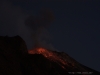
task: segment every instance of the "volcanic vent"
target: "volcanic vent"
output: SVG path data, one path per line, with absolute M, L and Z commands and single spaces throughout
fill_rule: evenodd
M 88 68 L 87 68 L 76 61 L 68 55 L 67 54 L 63 52 L 59 52 L 46 49 L 42 47 L 38 47 L 40 48 L 34 48 L 33 50 L 29 50 L 28 53 L 30 54 L 34 54 L 32 55 L 37 54 L 38 54 L 42 55 L 46 58 L 51 62 L 53 62 L 59 65 L 59 67 L 63 70 L 65 74 L 63 75 L 68 74 L 70 74 L 68 73 L 73 74 L 78 74 L 79 73 L 83 75 L 86 73 L 87 74 L 92 74 L 92 70 Z M 54 67 L 54 65 L 51 66 Z
M 62 67 L 63 68 L 65 67 L 62 65 L 67 65 L 66 61 L 61 58 L 57 53 L 50 50 L 48 50 L 44 48 L 40 47 L 42 48 L 36 48 L 32 50 L 27 51 L 30 53 L 28 54 L 41 54 L 48 59 L 55 62 L 59 62 L 58 65 L 59 63 Z M 74 67 L 74 64 L 73 65 Z
M 45 58 L 49 59 L 50 61 L 54 62 L 60 65 L 63 69 L 65 69 L 66 71 L 69 71 L 70 70 L 71 71 L 75 70 L 76 71 L 76 70 L 79 70 L 79 71 L 86 71 L 84 68 L 81 67 L 78 63 L 78 62 L 73 59 L 73 58 L 69 57 L 66 53 L 63 52 L 57 52 L 57 51 L 48 50 L 49 50 L 41 47 L 38 48 L 34 48 L 33 50 L 30 50 L 28 51 L 29 54 L 40 54 L 43 55 Z M 70 70 L 71 67 L 71 70 Z M 75 70 L 76 69 L 76 70 Z
M 30 27 L 33 31 L 33 33 L 32 34 L 35 47 L 36 48 L 34 48 L 30 50 L 28 50 L 29 55 L 27 56 L 29 56 L 27 60 L 30 59 L 29 61 L 31 62 L 30 65 L 31 63 L 30 68 L 33 64 L 34 66 L 32 68 L 33 70 L 31 72 L 35 71 L 33 72 L 36 73 L 38 75 L 61 75 L 76 74 L 86 74 L 83 72 L 87 72 L 85 73 L 90 74 L 92 70 L 88 68 L 87 68 L 76 61 L 68 55 L 66 53 L 62 52 L 58 52 L 53 50 L 51 45 L 48 45 L 47 43 L 48 37 L 47 33 L 49 32 L 46 29 L 46 27 L 52 23 L 54 19 L 54 17 L 51 11 L 46 10 L 42 10 L 40 13 L 40 15 L 36 16 L 30 16 L 26 19 L 25 24 Z M 49 63 L 50 65 L 48 68 Z M 42 69 L 43 67 L 44 69 L 44 70 Z M 29 65 L 29 62 L 28 63 Z M 48 65 L 45 65 L 46 64 Z
M 63 75 L 78 74 L 80 73 L 82 75 L 92 74 L 93 75 L 100 75 L 100 73 L 83 65 L 82 65 L 76 61 L 68 55 L 65 53 L 64 52 L 60 52 L 49 50 L 43 47 L 37 47 L 31 50 L 27 50 L 26 44 L 25 43 L 22 38 L 18 37 L 20 36 L 12 37 L 2 37 L 1 35 L 0 40 L 0 61 L 1 59 L 0 66 L 0 75 Z

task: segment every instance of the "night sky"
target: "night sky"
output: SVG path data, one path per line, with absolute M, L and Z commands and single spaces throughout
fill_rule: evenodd
M 28 49 L 34 48 L 33 47 L 34 43 L 31 33 L 32 35 L 33 31 L 29 26 L 25 25 L 25 20 L 26 20 L 28 16 L 40 14 L 39 13 L 40 10 L 45 8 L 53 12 L 54 18 L 55 16 L 54 20 L 46 29 L 48 33 L 50 38 L 51 38 L 50 43 L 53 47 L 59 51 L 61 51 L 65 52 L 82 64 L 98 71 L 100 71 L 100 3 L 99 1 L 85 0 L 81 0 L 73 1 L 71 0 L 67 1 L 62 0 L 62 1 L 43 0 L 39 1 L 29 0 L 0 0 L 0 36 L 6 36 L 6 35 L 10 36 L 14 36 L 19 35 L 24 39 L 27 45 Z

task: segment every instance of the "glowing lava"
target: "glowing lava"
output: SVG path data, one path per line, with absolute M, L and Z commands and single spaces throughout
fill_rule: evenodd
M 53 56 L 53 54 L 47 50 L 43 48 L 36 48 L 32 50 L 29 50 L 28 53 L 31 54 L 41 54 L 45 56 L 45 57 L 49 57 Z
M 58 63 L 58 64 L 62 66 L 63 69 L 65 64 L 66 66 L 67 64 L 65 60 L 61 59 L 62 58 L 55 53 L 55 52 L 48 50 L 44 48 L 36 48 L 32 50 L 29 50 L 28 53 L 31 54 L 41 54 L 50 60 L 51 60 Z

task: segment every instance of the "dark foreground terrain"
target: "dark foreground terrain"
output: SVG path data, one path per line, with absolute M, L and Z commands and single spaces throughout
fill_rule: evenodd
M 9 37 L 5 36 L 6 37 L 0 36 L 0 75 L 69 75 L 74 74 L 85 75 L 89 74 L 87 75 L 100 75 L 100 73 L 79 63 L 68 55 L 66 53 L 62 52 L 52 51 L 48 50 L 44 51 L 42 49 L 41 53 L 35 52 L 36 53 L 31 53 L 29 54 L 25 43 L 23 39 L 21 37 L 17 36 L 13 37 Z M 51 56 L 49 55 L 50 53 L 51 55 Z

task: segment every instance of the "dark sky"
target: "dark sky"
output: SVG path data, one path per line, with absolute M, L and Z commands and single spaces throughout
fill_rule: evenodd
M 49 34 L 51 37 L 52 38 L 50 43 L 54 46 L 53 47 L 60 51 L 66 52 L 68 54 L 76 60 L 82 64 L 98 71 L 100 71 L 100 2 L 98 1 L 86 0 L 82 0 L 72 1 L 73 0 L 65 1 L 56 1 L 44 0 L 39 1 L 29 0 L 1 0 L 0 3 L 0 36 L 4 36 L 6 35 L 11 36 L 20 35 L 25 41 L 27 45 L 28 49 L 30 49 L 33 47 L 33 43 L 34 43 L 31 36 L 32 30 L 27 26 L 24 23 L 27 16 L 34 15 L 38 14 L 41 9 L 46 8 L 52 10 L 53 14 L 54 12 L 55 19 L 51 24 L 50 26 L 45 29 L 47 29 Z

